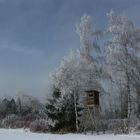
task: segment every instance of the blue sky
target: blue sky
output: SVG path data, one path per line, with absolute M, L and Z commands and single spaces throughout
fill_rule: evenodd
M 23 92 L 37 96 L 41 98 L 45 97 L 47 90 L 47 85 L 48 77 L 49 73 L 54 71 L 63 57 L 68 54 L 70 49 L 75 49 L 79 47 L 79 40 L 78 36 L 75 32 L 75 24 L 79 22 L 81 16 L 85 13 L 91 15 L 93 18 L 94 27 L 99 28 L 104 28 L 107 24 L 107 20 L 106 13 L 112 9 L 118 13 L 123 13 L 129 16 L 134 22 L 136 26 L 140 27 L 140 0 L 0 0 L 0 96 L 15 96 L 19 92 Z

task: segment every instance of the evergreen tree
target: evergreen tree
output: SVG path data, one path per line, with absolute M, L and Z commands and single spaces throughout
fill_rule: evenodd
M 16 114 L 17 112 L 17 107 L 14 99 L 9 100 L 5 98 L 5 100 L 4 98 L 1 104 L 1 109 L 0 110 L 1 116 L 5 117 L 6 116 L 10 114 Z
M 62 113 L 60 111 L 60 107 L 57 105 L 59 100 L 60 100 L 61 96 L 61 94 L 59 90 L 60 89 L 55 88 L 52 90 L 54 90 L 52 94 L 52 95 L 51 99 L 48 99 L 48 103 L 46 105 L 46 113 L 49 119 L 51 119 L 54 123 L 55 121 L 55 125 L 54 126 L 50 125 L 49 128 L 50 126 L 50 130 L 54 130 L 54 131 L 60 127 L 61 127 L 63 126 L 58 126 L 58 124 L 59 120 L 62 115 Z
M 62 96 L 60 90 L 55 88 L 53 92 L 52 97 L 51 99 L 48 99 L 48 102 L 46 106 L 47 111 L 46 112 L 48 116 L 48 118 L 52 120 L 52 122 L 55 122 L 54 126 L 50 125 L 50 130 L 53 131 L 60 131 L 71 132 L 75 132 L 76 130 L 76 124 L 75 119 L 76 121 L 75 109 L 75 105 L 74 94 L 66 95 Z M 78 106 L 78 98 L 76 98 L 77 108 L 78 116 L 80 116 L 80 112 L 82 109 L 82 108 Z
M 11 99 L 10 104 L 10 112 L 13 114 L 17 114 L 17 107 L 16 103 L 14 99 Z

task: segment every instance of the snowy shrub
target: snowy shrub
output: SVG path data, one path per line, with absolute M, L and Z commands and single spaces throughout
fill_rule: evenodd
M 20 120 L 16 120 L 15 123 L 16 128 L 23 128 L 24 126 L 24 121 Z
M 0 128 L 2 128 L 2 120 L 0 120 Z
M 128 133 L 128 120 L 126 119 L 111 119 L 106 122 L 107 124 L 108 130 L 113 131 L 115 135 L 116 134 Z
M 9 115 L 5 117 L 5 118 L 1 120 L 0 125 L 1 128 L 29 128 L 31 123 L 31 121 L 27 121 L 23 120 L 24 119 L 20 117 L 15 115 L 16 114 L 11 114 L 13 115 Z
M 132 133 L 136 133 L 140 134 L 140 120 L 136 118 L 134 118 L 130 121 L 129 132 Z
M 2 127 L 7 128 L 16 128 L 15 123 L 15 121 L 19 118 L 14 114 L 10 114 L 12 115 L 9 115 L 2 120 L 1 125 Z
M 44 119 L 40 119 L 33 121 L 30 125 L 30 131 L 35 132 L 46 132 L 48 129 L 48 122 Z

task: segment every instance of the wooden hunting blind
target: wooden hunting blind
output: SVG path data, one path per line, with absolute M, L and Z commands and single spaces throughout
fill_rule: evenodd
M 99 121 L 101 117 L 100 115 L 99 102 L 99 92 L 96 90 L 88 90 L 84 92 L 83 101 L 84 108 L 83 113 L 80 119 L 80 122 L 79 131 L 83 131 L 86 132 L 88 130 L 93 130 L 91 131 L 95 130 L 98 131 L 99 129 L 99 125 L 100 121 Z
M 91 91 L 86 91 L 86 103 L 87 107 L 99 106 L 99 92 L 95 90 L 89 90 Z

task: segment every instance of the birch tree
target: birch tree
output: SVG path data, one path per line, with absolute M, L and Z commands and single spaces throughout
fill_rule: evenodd
M 126 89 L 127 97 L 127 109 L 128 107 L 127 117 L 130 118 L 132 111 L 132 102 L 134 101 L 134 97 L 136 99 L 134 95 L 135 90 L 136 92 L 136 87 L 133 86 L 136 84 L 133 84 L 134 80 L 134 76 L 135 78 L 136 76 L 134 71 L 138 71 L 136 72 L 139 73 L 138 66 L 139 60 L 138 56 L 140 48 L 139 49 L 140 37 L 139 30 L 136 29 L 133 24 L 126 16 L 122 15 L 116 15 L 112 10 L 108 15 L 110 23 L 109 28 L 108 26 L 107 32 L 109 32 L 111 36 L 110 35 L 110 40 L 108 44 L 109 54 L 109 60 L 112 67 L 113 73 L 115 75 L 112 75 L 113 77 L 116 81 L 121 79 L 123 86 L 124 89 Z

